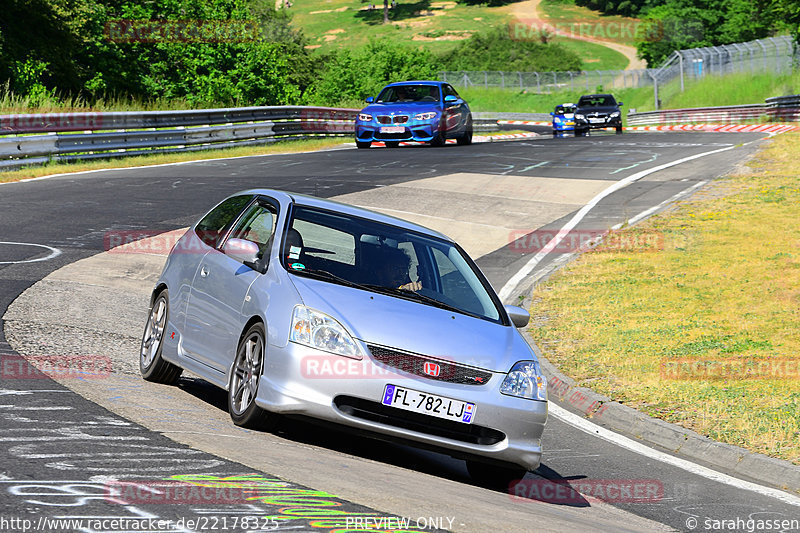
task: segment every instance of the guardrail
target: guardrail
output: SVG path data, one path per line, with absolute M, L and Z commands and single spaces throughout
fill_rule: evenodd
M 284 107 L 254 107 L 179 111 L 62 113 L 21 115 L 0 115 L 0 171 L 53 162 L 66 162 L 159 153 L 183 152 L 260 144 L 281 140 L 302 138 L 310 136 L 349 136 L 353 134 L 355 120 L 358 110 L 317 107 L 288 106 Z M 498 120 L 531 121 L 549 119 L 548 114 L 498 113 L 474 113 L 473 118 L 474 132 L 499 131 Z
M 89 113 L 63 113 L 20 115 L 0 115 L 0 169 L 10 169 L 56 161 L 71 161 L 159 153 L 182 152 L 234 146 L 258 144 L 289 138 L 301 138 L 310 136 L 351 135 L 358 110 L 317 107 L 288 106 L 284 107 L 260 107 L 173 111 Z
M 764 104 L 758 104 L 678 109 L 636 113 L 628 113 L 627 118 L 627 125 L 677 124 L 696 123 L 702 122 L 731 123 L 761 120 L 775 122 L 800 121 L 800 94 L 782 97 L 768 98 Z

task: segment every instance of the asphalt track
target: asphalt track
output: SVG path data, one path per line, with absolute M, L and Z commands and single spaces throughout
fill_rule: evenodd
M 50 250 L 16 243 L 0 245 L 0 316 L 20 293 L 56 269 L 103 251 L 106 233 L 121 230 L 170 230 L 189 225 L 212 204 L 232 192 L 251 187 L 271 187 L 327 197 L 368 193 L 418 180 L 453 174 L 508 176 L 529 180 L 532 188 L 545 179 L 616 181 L 638 171 L 679 158 L 757 140 L 757 134 L 674 134 L 598 135 L 575 139 L 542 139 L 447 148 L 408 147 L 399 149 L 337 150 L 310 154 L 258 157 L 76 175 L 0 186 L 0 242 L 31 243 L 58 248 L 62 253 L 45 261 L 25 262 L 50 256 Z M 373 512 L 348 501 L 368 502 L 378 517 L 398 513 L 412 517 L 415 499 L 430 517 L 457 519 L 440 525 L 453 530 L 483 531 L 464 517 L 482 512 L 497 531 L 558 530 L 565 523 L 608 530 L 651 530 L 661 525 L 687 531 L 687 519 L 703 519 L 800 518 L 799 508 L 689 474 L 593 438 L 551 417 L 546 431 L 544 465 L 529 479 L 656 480 L 663 488 L 663 496 L 646 502 L 614 501 L 612 506 L 632 514 L 616 515 L 603 504 L 585 500 L 553 503 L 504 499 L 501 505 L 494 490 L 471 485 L 461 462 L 418 450 L 318 431 L 303 423 L 292 424 L 279 438 L 348 465 L 351 483 L 336 482 L 337 493 L 350 501 L 327 495 L 346 513 Z M 192 504 L 122 506 L 107 499 L 109 479 L 161 479 L 165 476 L 203 474 L 221 477 L 256 472 L 239 453 L 236 463 L 193 450 L 109 412 L 47 379 L 9 379 L 5 372 L 0 389 L 0 426 L 4 445 L 0 482 L 9 488 L 1 493 L 2 515 L 22 517 L 91 515 L 116 516 L 122 512 L 171 518 L 208 515 L 210 511 Z M 700 183 L 727 172 L 756 147 L 753 143 L 653 174 L 602 200 L 582 223 L 587 230 L 611 227 Z M 532 251 L 513 246 L 501 246 L 477 260 L 498 290 L 527 260 Z M 197 398 L 208 415 L 219 410 L 220 395 L 196 380 L 185 380 L 180 389 Z M 249 512 L 263 516 L 276 508 L 267 506 L 251 510 L 240 504 L 226 508 L 233 517 Z M 316 489 L 325 490 L 325 476 L 312 471 L 303 476 Z M 0 336 L 4 370 L 15 354 Z M 545 229 L 558 229 L 571 214 L 567 213 L 545 224 Z M 393 492 L 392 485 L 418 488 L 415 494 Z M 285 524 L 311 530 L 311 518 Z M 537 267 L 542 270 L 559 257 L 554 253 Z M 217 418 L 215 431 L 234 432 Z M 199 432 L 205 431 L 203 418 L 194 420 Z M 498 505 L 508 507 L 508 514 L 497 513 Z M 543 229 L 533 221 L 526 229 Z M 273 436 L 255 435 L 273 443 Z

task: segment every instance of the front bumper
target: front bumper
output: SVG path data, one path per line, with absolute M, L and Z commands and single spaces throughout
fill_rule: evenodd
M 439 131 L 439 122 L 429 123 L 420 122 L 415 124 L 385 126 L 370 124 L 356 124 L 355 133 L 356 140 L 360 142 L 406 141 L 431 142 Z M 402 131 L 389 131 L 383 128 L 402 128 Z
M 541 438 L 547 417 L 547 402 L 512 397 L 500 394 L 499 387 L 506 374 L 493 373 L 489 381 L 482 385 L 464 385 L 424 378 L 375 362 L 369 354 L 361 361 L 333 355 L 290 342 L 284 347 L 269 346 L 256 403 L 268 411 L 291 415 L 302 415 L 397 439 L 448 453 L 460 458 L 473 457 L 516 464 L 532 471 L 539 466 L 541 458 Z M 476 405 L 473 424 L 446 421 L 427 415 L 413 414 L 380 404 L 387 383 L 445 397 L 470 402 Z
M 590 129 L 616 128 L 622 126 L 621 117 L 599 117 L 597 121 L 586 119 L 576 119 L 574 128 L 583 130 Z
M 575 121 L 568 121 L 566 122 L 553 122 L 552 126 L 554 131 L 570 131 L 574 130 L 575 126 Z

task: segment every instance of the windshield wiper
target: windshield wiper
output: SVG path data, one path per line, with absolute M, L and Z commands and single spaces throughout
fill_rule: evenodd
M 328 271 L 324 270 L 311 269 L 297 270 L 292 269 L 291 272 L 296 274 L 309 276 L 336 282 L 337 283 L 351 287 L 364 289 L 366 286 L 349 280 L 336 275 Z
M 463 310 L 430 297 L 409 289 L 388 287 L 379 285 L 363 285 L 365 288 L 386 294 L 401 296 L 410 299 L 429 304 L 439 308 L 472 316 L 471 314 Z

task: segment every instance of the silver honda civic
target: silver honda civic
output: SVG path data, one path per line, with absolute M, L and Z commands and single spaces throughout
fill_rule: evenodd
M 153 293 L 140 353 L 140 370 L 145 380 L 174 384 L 185 369 L 226 390 L 233 423 L 248 427 L 270 427 L 280 415 L 298 415 L 367 432 L 375 437 L 440 451 L 465 460 L 472 476 L 483 481 L 512 479 L 540 466 L 541 438 L 547 416 L 547 385 L 534 352 L 516 328 L 526 326 L 530 315 L 521 308 L 503 305 L 482 273 L 459 245 L 438 232 L 389 216 L 337 202 L 285 192 L 258 189 L 245 191 L 227 198 L 200 219 L 174 244 Z

